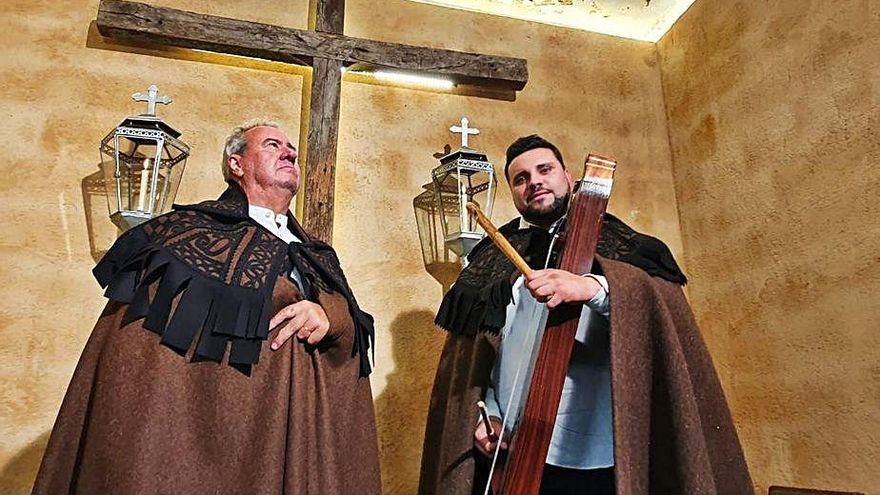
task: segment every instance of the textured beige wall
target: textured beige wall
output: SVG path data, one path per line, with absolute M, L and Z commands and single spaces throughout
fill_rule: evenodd
M 731 2 L 724 0 L 699 0 L 659 44 L 685 256 L 692 280 L 689 292 L 700 323 L 720 370 L 759 494 L 771 484 L 880 493 L 880 303 L 880 229 L 877 193 L 880 183 L 880 91 L 880 5 L 873 1 Z
M 518 136 L 537 131 L 558 143 L 574 167 L 590 149 L 619 158 L 620 168 L 611 210 L 637 227 L 666 239 L 677 253 L 681 253 L 658 61 L 654 45 L 394 0 L 383 2 L 384 11 L 368 0 L 347 1 L 346 34 L 377 39 L 528 58 L 531 81 L 513 102 L 344 82 L 342 95 L 335 243 L 363 307 L 375 314 L 378 329 L 377 364 L 373 379 L 383 459 L 383 479 L 387 494 L 414 494 L 428 397 L 442 336 L 431 323 L 442 289 L 422 268 L 411 202 L 437 162 L 431 155 L 447 143 L 458 145 L 446 128 L 466 115 L 483 133 L 471 142 L 486 152 L 499 167 L 507 144 Z M 90 274 L 94 252 L 105 249 L 114 236 L 102 198 L 82 192 L 98 170 L 97 142 L 127 115 L 142 111 L 128 96 L 154 82 L 176 102 L 158 111 L 193 148 L 177 201 L 191 202 L 216 196 L 224 187 L 218 171 L 221 141 L 232 126 L 245 118 L 262 115 L 278 120 L 294 135 L 299 128 L 302 76 L 297 74 L 144 55 L 100 48 L 100 41 L 89 37 L 89 25 L 97 10 L 97 1 L 5 1 L 0 22 L 0 94 L 3 103 L 0 137 L 7 145 L 0 208 L 4 232 L 0 241 L 0 423 L 0 483 L 3 493 L 27 493 L 74 365 L 104 301 Z M 151 3 L 302 28 L 306 26 L 307 2 L 164 1 Z M 495 220 L 506 221 L 514 212 L 502 179 Z

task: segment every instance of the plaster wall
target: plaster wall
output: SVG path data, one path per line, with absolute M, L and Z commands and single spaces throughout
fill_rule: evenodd
M 621 162 L 610 210 L 639 228 L 665 239 L 680 256 L 681 248 L 656 47 L 650 44 L 396 0 L 385 1 L 381 10 L 368 0 L 347 1 L 346 34 L 389 41 L 528 58 L 531 81 L 513 102 L 343 81 L 334 241 L 361 305 L 376 316 L 378 342 L 373 380 L 386 494 L 414 494 L 428 398 L 443 335 L 430 323 L 443 291 L 422 266 L 411 202 L 437 162 L 431 154 L 458 142 L 446 129 L 465 115 L 483 132 L 471 143 L 488 154 L 502 174 L 504 149 L 514 138 L 537 131 L 558 144 L 574 168 L 590 150 L 616 157 Z M 0 215 L 4 228 L 0 244 L 0 481 L 3 493 L 28 494 L 55 415 L 81 350 L 105 301 L 89 269 L 117 235 L 106 215 L 105 198 L 95 191 L 99 175 L 97 144 L 123 117 L 144 111 L 128 97 L 154 83 L 176 100 L 158 114 L 181 131 L 193 150 L 177 200 L 184 203 L 215 197 L 224 189 L 219 170 L 222 140 L 236 123 L 259 115 L 281 122 L 292 136 L 299 131 L 303 71 L 240 61 L 232 65 L 205 62 L 205 56 L 159 49 L 146 54 L 111 46 L 89 31 L 97 10 L 97 0 L 76 0 L 67 2 L 11 0 L 3 3 L 0 27 L 0 98 L 3 102 L 0 137 L 8 146 L 0 168 L 6 179 L 0 186 Z M 164 0 L 149 3 L 300 28 L 307 27 L 307 2 Z M 499 224 L 515 216 L 502 177 L 494 218 Z
M 159 105 L 158 115 L 182 132 L 181 138 L 193 147 L 177 200 L 184 203 L 216 196 L 224 186 L 219 170 L 220 152 L 225 135 L 246 116 L 265 115 L 296 131 L 299 125 L 301 76 L 291 74 L 169 59 L 92 47 L 97 42 L 88 32 L 97 11 L 97 0 L 68 1 L 5 1 L 0 10 L 0 98 L 3 102 L 0 136 L 6 150 L 0 169 L 6 178 L 0 186 L 0 216 L 4 227 L 0 242 L 0 478 L 0 493 L 12 494 L 28 493 L 58 408 L 82 348 L 105 301 L 90 274 L 91 267 L 116 236 L 116 229 L 108 222 L 106 197 L 94 192 L 101 179 L 98 141 L 129 115 L 145 112 L 146 105 L 132 101 L 129 95 L 155 84 L 175 100 L 170 106 Z M 283 9 L 272 2 L 259 2 L 259 8 L 238 7 L 236 2 L 190 2 L 181 5 L 198 11 L 305 27 L 306 9 Z
M 692 281 L 688 292 L 720 373 L 759 494 L 776 485 L 880 493 L 880 305 L 876 304 L 880 283 L 880 208 L 878 204 L 880 145 L 880 5 L 870 1 L 822 2 L 764 2 L 698 0 L 659 43 L 659 48 L 685 260 Z

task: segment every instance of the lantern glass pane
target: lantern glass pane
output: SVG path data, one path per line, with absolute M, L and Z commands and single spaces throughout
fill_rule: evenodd
M 123 182 L 127 183 L 129 194 L 123 196 L 123 202 L 122 209 L 126 210 L 142 212 L 149 214 L 155 209 L 155 203 L 151 208 L 151 202 L 157 199 L 157 191 L 153 189 L 154 176 L 157 172 L 155 154 L 156 156 L 156 145 L 139 144 L 132 148 L 133 153 L 129 155 L 120 155 L 120 166 L 123 178 Z M 162 186 L 163 179 L 160 175 L 158 187 Z
M 495 189 L 495 176 L 491 164 L 484 160 L 476 160 L 471 157 L 464 157 L 448 163 L 442 163 L 432 174 L 438 195 L 443 222 L 446 246 L 459 256 L 464 256 L 485 234 L 475 219 L 470 216 L 466 208 L 467 203 L 472 201 L 478 204 L 487 216 L 491 215 Z
M 168 141 L 167 140 L 163 148 L 162 160 L 165 165 L 174 168 L 179 160 L 184 160 L 188 157 L 188 152 L 175 146 L 172 142 Z
M 108 214 L 113 215 L 119 208 L 117 197 L 118 188 L 115 179 L 115 149 L 114 145 L 113 132 L 111 132 L 101 140 L 99 147 L 99 153 L 101 161 L 100 168 L 101 168 L 104 184 L 104 190 L 106 194 L 108 206 Z
M 423 259 L 426 271 L 446 288 L 450 286 L 457 276 L 461 268 L 460 258 L 447 248 L 442 227 L 442 218 L 439 201 L 433 183 L 424 186 L 425 191 L 414 198 L 413 202 Z
M 439 202 L 440 212 L 442 216 L 442 224 L 445 237 L 448 238 L 456 236 L 461 232 L 466 211 L 462 214 L 462 205 L 460 201 L 460 184 L 458 175 L 454 173 L 447 173 L 435 179 L 435 187 L 439 194 Z
M 113 215 L 119 211 L 120 205 L 118 200 L 119 196 L 119 186 L 115 177 L 116 169 L 116 164 L 115 155 L 101 152 L 101 167 L 103 174 L 105 187 L 108 201 L 108 214 Z
M 441 217 L 439 213 L 439 206 L 433 190 L 427 190 L 415 197 L 413 203 L 422 251 L 423 260 L 430 273 L 432 266 L 441 263 L 458 262 L 458 258 L 446 248 L 444 241 L 444 235 L 441 224 Z
M 173 200 L 176 196 L 178 188 L 181 182 L 185 167 L 186 157 L 183 157 L 183 160 L 173 166 L 169 167 L 162 166 L 160 170 L 162 186 L 156 189 L 160 192 L 160 196 L 157 200 L 157 207 L 155 211 L 160 214 L 170 211 L 173 204 Z
M 491 218 L 496 187 L 495 175 L 482 171 L 476 171 L 468 174 L 466 181 L 466 201 L 476 203 L 487 217 Z M 468 222 L 464 231 L 483 234 L 484 231 L 473 217 L 467 217 Z

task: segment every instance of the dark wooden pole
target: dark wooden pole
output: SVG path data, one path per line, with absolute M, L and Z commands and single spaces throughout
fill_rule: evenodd
M 312 64 L 313 68 L 308 120 L 308 135 L 305 162 L 305 179 L 302 190 L 304 194 L 303 225 L 307 232 L 319 239 L 329 243 L 332 241 L 335 185 L 335 171 L 338 137 L 338 125 L 340 104 L 342 60 L 320 57 L 315 57 Z M 342 34 L 344 23 L 344 0 L 316 0 L 315 31 L 334 34 Z

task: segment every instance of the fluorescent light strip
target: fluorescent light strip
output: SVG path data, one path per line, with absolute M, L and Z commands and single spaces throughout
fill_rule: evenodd
M 390 72 L 380 70 L 370 73 L 370 74 L 377 79 L 384 82 L 405 84 L 410 85 L 420 86 L 432 89 L 445 90 L 449 90 L 454 88 L 454 83 L 450 80 L 438 77 L 417 75 L 395 72 Z

